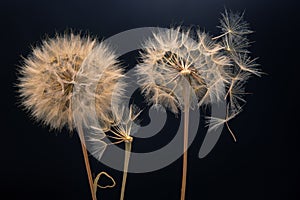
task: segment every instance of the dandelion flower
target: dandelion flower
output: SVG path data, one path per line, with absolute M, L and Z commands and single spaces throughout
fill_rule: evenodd
M 83 95 L 75 91 L 76 86 L 84 84 L 84 74 L 81 73 L 83 63 L 89 63 L 90 68 L 89 72 L 98 75 L 98 79 L 102 75 L 101 80 L 97 79 L 96 91 L 93 94 L 94 101 L 97 102 L 96 111 L 102 122 L 109 120 L 110 99 L 112 98 L 112 88 L 117 79 L 122 76 L 122 70 L 119 69 L 113 53 L 104 45 L 89 37 L 71 34 L 58 35 L 54 38 L 43 41 L 41 47 L 34 48 L 32 53 L 25 61 L 20 70 L 21 77 L 18 86 L 23 106 L 30 111 L 32 116 L 38 121 L 50 126 L 51 129 L 56 129 L 61 130 L 64 126 L 71 131 L 76 127 L 79 134 L 91 191 L 93 200 L 96 200 L 96 194 L 93 188 L 94 186 L 83 133 L 74 123 L 74 115 L 79 115 L 76 119 L 80 119 L 83 123 L 86 119 L 82 118 L 82 112 L 78 112 L 82 108 L 83 102 L 79 105 L 78 102 L 73 102 L 75 95 Z M 91 54 L 96 51 L 98 55 Z
M 120 200 L 123 200 L 125 195 L 125 191 L 127 176 L 128 169 L 130 156 L 133 139 L 132 135 L 138 131 L 139 127 L 135 122 L 137 118 L 141 112 L 134 105 L 130 105 L 129 109 L 123 106 L 119 109 L 118 107 L 112 110 L 112 119 L 111 124 L 106 126 L 109 129 L 103 129 L 99 126 L 90 126 L 92 134 L 86 140 L 90 147 L 90 151 L 92 155 L 94 155 L 97 159 L 101 159 L 103 152 L 107 145 L 113 145 L 121 143 L 125 143 L 125 155 L 123 171 L 123 175 L 121 191 Z M 103 142 L 98 136 L 104 133 L 105 137 L 109 138 L 114 141 L 110 143 Z
M 121 109 L 117 110 L 116 109 L 114 114 L 115 120 L 114 124 L 110 129 L 105 132 L 108 133 L 108 132 L 112 133 L 112 135 L 108 135 L 106 136 L 116 141 L 110 144 L 114 144 L 123 143 L 125 144 L 125 157 L 124 162 L 123 175 L 121 191 L 120 200 L 123 200 L 125 195 L 125 189 L 127 177 L 131 148 L 133 139 L 132 135 L 138 131 L 139 126 L 135 123 L 134 123 L 139 115 L 141 111 L 138 110 L 135 106 L 131 105 L 130 105 L 129 109 L 124 107 L 124 105 Z
M 184 118 L 184 148 L 183 165 L 182 188 L 182 195 L 181 199 L 184 199 L 186 184 L 187 162 L 188 129 L 189 117 L 189 109 L 204 104 L 222 99 L 225 93 L 221 90 L 224 79 L 222 75 L 223 71 L 218 70 L 222 67 L 229 64 L 229 59 L 219 52 L 222 47 L 214 42 L 207 34 L 198 32 L 198 42 L 190 38 L 189 31 L 181 31 L 179 26 L 179 28 L 163 31 L 153 35 L 153 39 L 149 39 L 146 43 L 144 52 L 142 54 L 142 62 L 137 67 L 137 72 L 140 78 L 139 80 L 142 90 L 149 100 L 155 104 L 161 104 L 167 107 L 176 114 L 178 112 L 178 108 L 183 110 Z
M 189 109 L 198 106 L 206 105 L 226 99 L 228 103 L 227 115 L 226 119 L 207 118 L 211 121 L 213 128 L 216 128 L 225 122 L 235 141 L 235 137 L 228 125 L 228 121 L 236 116 L 241 110 L 241 103 L 245 102 L 243 98 L 244 93 L 244 85 L 251 74 L 260 75 L 260 71 L 256 68 L 255 59 L 250 59 L 248 55 L 249 51 L 246 49 L 249 45 L 246 35 L 253 32 L 249 30 L 247 22 L 243 21 L 243 15 L 225 12 L 221 24 L 222 35 L 215 37 L 211 37 L 206 33 L 200 31 L 194 36 L 188 31 L 184 31 L 180 27 L 154 33 L 152 38 L 148 39 L 145 43 L 144 49 L 141 53 L 142 62 L 137 67 L 137 72 L 142 90 L 150 103 L 157 104 L 161 104 L 170 109 L 172 112 L 177 113 L 179 109 L 183 110 L 184 118 L 184 136 L 183 141 L 184 145 L 183 164 L 181 195 L 181 200 L 185 199 L 186 178 L 187 170 L 187 151 L 189 116 Z
M 59 35 L 54 38 L 43 41 L 41 47 L 33 48 L 32 54 L 28 58 L 24 60 L 24 64 L 20 70 L 21 77 L 18 85 L 20 89 L 19 91 L 22 98 L 22 103 L 26 109 L 30 111 L 32 116 L 38 121 L 41 121 L 44 125 L 49 125 L 51 129 L 62 129 L 65 125 L 69 130 L 73 130 L 74 126 L 72 118 L 72 97 L 73 87 L 75 83 L 76 75 L 83 61 L 95 45 L 96 41 L 88 37 L 84 38 L 74 34 L 68 35 L 66 34 L 62 36 Z

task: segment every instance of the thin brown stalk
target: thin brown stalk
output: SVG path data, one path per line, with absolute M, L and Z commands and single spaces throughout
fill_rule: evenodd
M 187 173 L 187 168 L 188 146 L 188 137 L 189 119 L 189 104 L 190 98 L 189 85 L 187 81 L 184 81 L 183 95 L 184 99 L 184 113 L 183 111 L 184 119 L 184 133 L 183 148 L 184 152 L 183 157 L 183 164 L 182 177 L 181 196 L 181 200 L 184 200 L 185 198 L 186 187 Z
M 91 169 L 88 157 L 88 155 L 84 138 L 84 136 L 83 132 L 82 127 L 78 127 L 78 131 L 80 139 L 82 150 L 84 158 L 85 165 L 88 177 L 89 184 L 91 193 L 92 194 L 92 198 L 93 200 L 97 200 L 96 193 L 94 190 L 93 184 L 93 180 L 92 176 Z
M 127 176 L 128 169 L 130 156 L 132 143 L 131 141 L 126 141 L 125 144 L 125 154 L 124 163 L 123 176 L 121 192 L 120 200 L 124 200 L 125 192 L 125 188 L 126 184 Z

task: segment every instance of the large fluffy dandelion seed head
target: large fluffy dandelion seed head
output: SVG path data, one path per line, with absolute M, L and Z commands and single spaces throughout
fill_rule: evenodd
M 73 87 L 76 82 L 76 75 L 84 59 L 91 51 L 95 45 L 95 40 L 77 35 L 72 34 L 66 35 L 59 35 L 54 38 L 43 41 L 42 45 L 33 49 L 32 53 L 28 58 L 24 60 L 24 65 L 20 68 L 19 89 L 20 95 L 22 99 L 22 103 L 31 113 L 36 120 L 48 125 L 53 129 L 60 129 L 66 125 L 71 130 L 73 129 L 72 112 L 72 95 Z
M 140 77 L 140 83 L 146 96 L 149 97 L 149 101 L 155 104 L 161 104 L 167 107 L 176 113 L 183 104 L 183 94 L 184 82 L 187 81 L 194 92 L 195 96 L 190 103 L 192 107 L 197 103 L 199 105 L 213 101 L 217 101 L 225 95 L 222 89 L 222 83 L 226 80 L 223 75 L 224 72 L 222 67 L 230 64 L 229 59 L 220 52 L 221 46 L 213 41 L 207 34 L 199 31 L 194 40 L 189 31 L 182 31 L 179 27 L 175 29 L 170 29 L 153 34 L 153 38 L 149 39 L 146 43 L 144 52 L 142 54 L 142 61 L 137 68 L 137 72 Z

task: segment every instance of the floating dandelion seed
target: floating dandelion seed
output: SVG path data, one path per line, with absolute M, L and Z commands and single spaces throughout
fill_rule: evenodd
M 41 47 L 37 47 L 33 49 L 32 55 L 25 59 L 25 64 L 20 68 L 21 78 L 20 76 L 19 90 L 23 106 L 30 111 L 32 116 L 38 121 L 41 121 L 44 125 L 49 125 L 51 129 L 56 129 L 61 130 L 64 126 L 71 131 L 75 128 L 74 121 L 74 102 L 73 104 L 74 88 L 83 81 L 77 77 L 81 70 L 81 66 L 84 61 L 96 47 L 105 49 L 103 51 L 107 51 L 104 46 L 98 44 L 96 40 L 89 37 L 83 37 L 72 34 L 57 35 L 54 39 L 49 39 L 43 42 Z M 103 106 L 97 108 L 99 115 L 105 120 L 103 112 L 107 113 L 109 105 L 104 104 L 111 93 L 107 90 L 111 89 L 111 83 L 114 82 L 120 73 L 120 70 L 115 70 L 113 75 L 109 72 L 104 73 L 106 79 L 102 82 L 98 84 L 96 95 L 94 95 L 95 100 Z M 81 144 L 93 200 L 96 200 L 96 194 L 93 190 L 94 186 L 87 152 L 83 138 L 82 132 L 78 131 L 81 139 Z M 106 64 L 109 66 L 109 58 L 101 60 L 101 64 L 97 59 L 93 60 L 93 64 L 102 66 Z M 108 84 L 104 88 L 103 84 Z
M 244 13 L 233 13 L 232 11 L 228 12 L 226 9 L 224 14 L 222 14 L 222 18 L 220 21 L 221 25 L 219 27 L 223 33 L 219 36 L 212 39 L 214 40 L 221 39 L 220 43 L 223 47 L 224 53 L 230 60 L 230 66 L 225 69 L 225 76 L 227 81 L 225 83 L 227 88 L 227 92 L 224 98 L 228 101 L 227 118 L 232 118 L 241 112 L 242 104 L 246 103 L 243 97 L 246 94 L 245 89 L 245 85 L 247 81 L 253 74 L 259 77 L 262 73 L 261 70 L 256 67 L 260 66 L 256 63 L 257 58 L 253 59 L 249 56 L 249 51 L 245 48 L 249 47 L 249 41 L 247 35 L 253 32 L 249 28 L 249 24 L 243 20 Z M 225 120 L 227 126 L 228 126 L 227 121 L 229 120 Z
M 189 119 L 189 109 L 195 107 L 195 105 L 200 106 L 224 100 L 228 100 L 227 112 L 226 119 L 208 118 L 214 129 L 225 123 L 234 139 L 236 139 L 228 125 L 228 121 L 236 116 L 241 110 L 241 103 L 245 102 L 243 98 L 245 81 L 249 78 L 251 74 L 260 75 L 260 71 L 256 67 L 255 60 L 250 59 L 248 55 L 249 51 L 245 49 L 250 45 L 246 35 L 252 32 L 248 27 L 248 23 L 243 21 L 243 15 L 224 12 L 221 27 L 223 33 L 219 36 L 212 38 L 204 32 L 198 31 L 196 37 L 192 37 L 189 31 L 183 31 L 180 27 L 153 34 L 153 38 L 149 39 L 145 42 L 144 50 L 141 54 L 142 61 L 137 67 L 137 72 L 139 76 L 139 82 L 146 97 L 151 103 L 164 105 L 174 113 L 178 113 L 178 108 L 183 110 L 184 118 L 184 141 L 183 168 L 181 194 L 181 200 L 185 199 L 186 178 L 187 170 L 187 151 Z

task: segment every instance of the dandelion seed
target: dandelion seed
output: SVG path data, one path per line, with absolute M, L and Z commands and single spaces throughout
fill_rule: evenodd
M 233 132 L 230 128 L 228 124 L 229 121 L 234 118 L 241 112 L 242 112 L 242 106 L 241 108 L 240 106 L 238 110 L 234 110 L 234 112 L 232 112 L 232 109 L 229 104 L 227 106 L 226 117 L 225 119 L 209 116 L 210 117 L 205 117 L 206 122 L 206 126 L 210 125 L 210 129 L 214 130 L 220 127 L 221 125 L 226 124 L 226 126 L 228 129 L 234 141 L 236 142 L 237 140 Z
M 239 14 L 241 13 L 233 13 L 235 12 L 224 10 L 226 11 L 222 14 L 222 18 L 220 21 L 220 27 L 223 33 L 221 37 L 227 35 L 232 35 L 241 36 L 249 34 L 253 32 L 249 28 L 249 24 L 245 21 L 243 20 L 244 14 L 245 13 Z
M 255 74 L 257 76 L 261 76 L 261 70 L 256 67 L 260 66 L 256 63 L 255 62 L 257 59 L 258 58 L 252 59 L 246 54 L 239 54 L 233 58 L 235 63 L 237 64 L 239 68 L 243 71 L 249 72 L 251 74 Z
M 244 87 L 246 82 L 252 74 L 260 77 L 262 73 L 261 70 L 256 67 L 260 66 L 255 62 L 258 58 L 252 59 L 250 58 L 249 53 L 250 53 L 247 49 L 250 45 L 247 35 L 253 32 L 249 28 L 249 24 L 243 20 L 244 14 L 234 13 L 230 11 L 230 13 L 226 9 L 224 14 L 222 14 L 222 18 L 220 21 L 221 25 L 219 27 L 222 31 L 221 35 L 213 38 L 214 40 L 221 39 L 220 44 L 223 46 L 224 54 L 230 59 L 231 65 L 228 67 L 223 68 L 223 73 L 224 77 L 227 81 L 225 82 L 227 89 L 225 100 L 228 100 L 230 109 L 227 112 L 232 114 L 234 116 L 239 113 L 242 106 L 241 104 L 245 104 L 246 102 L 243 97 L 246 93 Z M 227 122 L 228 120 L 225 121 L 227 127 L 236 142 L 236 139 L 233 133 L 229 127 Z
M 250 43 L 247 38 L 246 38 L 239 36 L 226 36 L 222 38 L 222 40 L 221 44 L 225 50 L 234 54 L 238 54 L 242 53 L 245 54 L 250 53 L 248 49 L 247 49 L 250 45 Z

